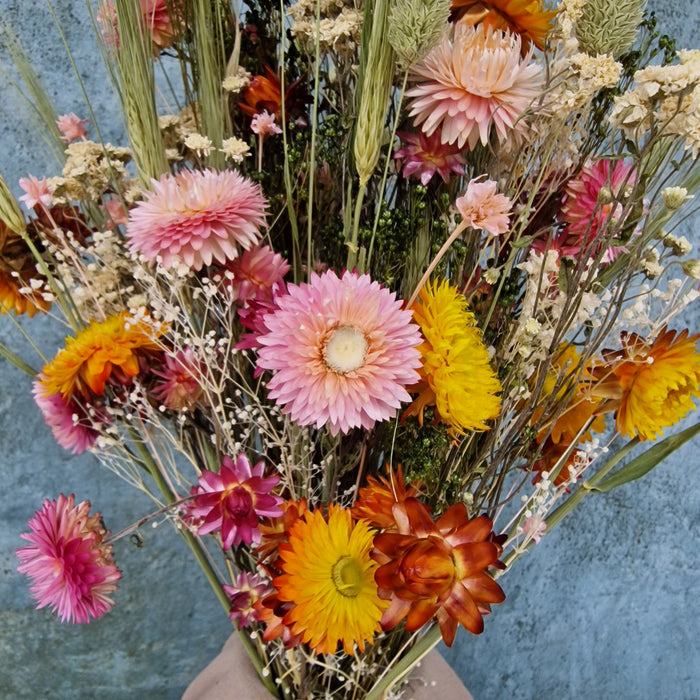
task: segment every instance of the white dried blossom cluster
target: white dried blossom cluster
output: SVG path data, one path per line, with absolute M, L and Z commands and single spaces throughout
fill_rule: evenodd
M 235 164 L 239 164 L 243 162 L 244 158 L 250 154 L 250 145 L 238 137 L 231 137 L 222 141 L 222 148 L 220 149 L 225 155 L 229 159 Z
M 53 194 L 53 204 L 65 205 L 72 201 L 81 200 L 100 202 L 103 195 L 114 187 L 115 181 L 120 187 L 130 179 L 125 165 L 131 160 L 131 152 L 128 148 L 116 147 L 110 144 L 101 144 L 86 140 L 79 140 L 69 144 L 66 149 L 66 162 L 63 168 L 61 177 L 48 178 L 47 182 L 50 188 L 55 188 Z
M 556 36 L 566 41 L 572 39 L 577 43 L 575 37 L 575 26 L 577 21 L 581 17 L 586 0 L 561 0 L 557 8 L 557 12 L 554 31 L 556 32 Z
M 224 91 L 232 94 L 236 94 L 242 91 L 249 86 L 252 78 L 251 74 L 241 66 L 239 66 L 235 74 L 227 75 L 222 82 L 222 87 Z
M 557 70 L 562 70 L 562 78 L 547 96 L 546 106 L 549 112 L 555 115 L 567 116 L 590 103 L 591 100 L 601 89 L 616 86 L 622 71 L 622 65 L 607 54 L 593 56 L 579 52 L 560 61 Z
M 653 123 L 662 127 L 665 133 L 682 137 L 685 141 L 685 149 L 691 151 L 694 159 L 700 154 L 700 50 L 683 50 L 678 52 L 679 63 L 665 66 L 652 65 L 636 72 L 634 76 L 635 86 L 616 98 L 609 120 L 611 125 L 624 131 L 628 136 L 641 139 Z
M 361 40 L 362 22 L 363 15 L 361 10 L 342 0 L 322 0 L 320 9 L 321 17 L 320 22 L 316 23 L 316 2 L 311 0 L 300 0 L 289 7 L 288 14 L 294 19 L 290 31 L 305 51 L 311 53 L 315 52 L 316 30 L 318 26 L 318 38 L 321 55 L 331 52 L 347 57 L 354 53 Z

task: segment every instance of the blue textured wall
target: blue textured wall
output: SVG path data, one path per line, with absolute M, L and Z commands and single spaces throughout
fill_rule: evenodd
M 594 698 L 691 700 L 700 696 L 698 515 L 697 444 L 688 446 L 646 478 L 605 496 L 589 496 L 576 513 L 522 560 L 501 581 L 509 599 L 486 620 L 486 632 L 478 638 L 464 634 L 446 654 L 478 700 Z M 72 458 L 55 444 L 31 399 L 29 379 L 0 361 L 0 472 L 5 491 L 0 507 L 0 698 L 91 699 L 178 698 L 191 678 L 215 654 L 229 632 L 229 624 L 181 540 L 168 525 L 145 529 L 146 546 L 141 550 L 122 540 L 114 548 L 124 574 L 112 613 L 84 628 L 59 624 L 47 611 L 35 611 L 24 578 L 15 573 L 14 549 L 22 544 L 18 537 L 44 498 L 72 492 L 101 510 L 109 528 L 115 532 L 151 510 L 149 502 L 89 457 Z M 55 100 L 59 112 L 87 114 L 48 11 L 40 1 L 0 0 L 0 8 L 20 35 Z M 95 66 L 90 29 L 82 1 L 56 0 L 56 8 L 101 124 L 106 125 L 114 108 L 109 85 Z M 0 83 L 0 168 L 11 183 L 27 173 L 50 174 L 54 167 L 25 147 L 13 91 Z M 693 0 L 666 3 L 655 0 L 662 26 L 684 47 L 696 47 L 700 2 Z M 42 321 L 29 321 L 33 335 L 40 333 L 47 354 L 53 354 L 62 339 Z M 1 318 L 0 338 L 12 346 L 21 338 L 7 318 Z M 696 218 L 683 231 L 700 247 Z M 118 143 L 119 131 L 104 136 Z

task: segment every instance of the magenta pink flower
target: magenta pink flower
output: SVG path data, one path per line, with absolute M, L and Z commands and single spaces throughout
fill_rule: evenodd
M 416 370 L 421 364 L 417 347 L 421 341 L 420 330 L 412 321 L 412 314 L 394 294 L 371 280 L 369 276 L 346 271 L 340 280 L 332 270 L 318 276 L 312 272 L 309 284 L 289 285 L 287 295 L 276 297 L 277 308 L 261 319 L 268 331 L 259 335 L 258 367 L 276 372 L 267 385 L 269 395 L 300 425 L 328 426 L 333 435 L 361 426 L 369 430 L 378 421 L 390 419 L 403 402 L 411 401 L 405 387 L 420 380 Z
M 405 179 L 414 176 L 418 176 L 425 187 L 437 172 L 445 183 L 448 183 L 451 173 L 463 175 L 466 159 L 461 155 L 459 146 L 441 143 L 441 130 L 437 129 L 429 136 L 422 132 L 415 133 L 401 132 L 396 135 L 408 144 L 394 153 L 394 159 L 404 158 L 402 175 Z
M 446 32 L 442 40 L 423 61 L 412 68 L 413 77 L 420 82 L 405 93 L 413 99 L 409 106 L 415 124 L 430 136 L 440 127 L 442 142 L 473 149 L 479 141 L 486 147 L 493 128 L 499 142 L 503 143 L 514 135 L 523 134 L 526 130 L 524 122 L 517 120 L 540 91 L 542 69 L 532 61 L 532 49 L 522 59 L 520 36 L 481 25 L 475 27 L 458 22 L 451 32 Z
M 227 269 L 234 276 L 226 281 L 232 300 L 244 304 L 250 300 L 256 298 L 272 299 L 274 287 L 283 283 L 283 278 L 291 268 L 287 260 L 267 246 L 257 246 L 246 251 L 239 257 L 228 264 Z
M 577 255 L 582 247 L 587 247 L 608 229 L 614 226 L 619 229 L 624 210 L 623 202 L 627 199 L 626 191 L 634 186 L 635 178 L 632 165 L 627 165 L 621 160 L 600 159 L 586 164 L 578 175 L 567 183 L 562 209 L 562 216 L 567 225 L 564 234 L 566 241 L 565 246 L 569 255 Z M 591 250 L 590 255 L 595 254 L 595 250 Z
M 90 122 L 86 119 L 81 120 L 77 115 L 71 113 L 59 116 L 56 123 L 62 134 L 62 140 L 66 143 L 70 143 L 75 140 L 85 138 L 87 134 L 84 126 Z
M 38 603 L 37 610 L 49 605 L 62 621 L 88 623 L 93 618 L 99 618 L 113 606 L 114 602 L 108 596 L 117 588 L 116 583 L 122 576 L 112 559 L 112 547 L 104 541 L 110 534 L 104 527 L 99 513 L 89 516 L 90 504 L 87 500 L 74 507 L 74 494 L 66 498 L 62 493 L 56 501 L 45 500 L 41 509 L 28 522 L 31 532 L 19 536 L 32 544 L 16 550 L 16 554 L 22 563 L 17 570 L 32 579 L 31 591 Z
M 259 228 L 264 225 L 267 202 L 259 186 L 235 171 L 216 172 L 212 170 L 196 171 L 185 170 L 176 175 L 166 174 L 158 180 L 151 180 L 153 191 L 145 193 L 145 199 L 137 204 L 130 212 L 126 233 L 131 251 L 141 253 L 148 262 L 161 255 L 163 267 L 170 267 L 180 261 L 196 271 L 215 261 L 223 264 L 238 257 L 240 248 L 246 250 L 257 244 L 260 239 Z
M 192 410 L 204 392 L 201 382 L 206 368 L 205 362 L 201 358 L 197 357 L 190 347 L 178 351 L 173 355 L 164 355 L 164 367 L 152 370 L 155 375 L 160 378 L 155 384 L 152 391 L 154 397 L 170 410 L 178 411 L 185 409 Z
M 29 175 L 28 178 L 19 178 L 19 184 L 26 194 L 19 197 L 19 201 L 22 201 L 28 210 L 32 210 L 37 204 L 41 203 L 47 208 L 51 206 L 52 202 L 52 197 L 55 187 L 49 186 L 45 178 L 38 180 L 34 175 Z
M 59 445 L 75 454 L 81 454 L 93 446 L 100 432 L 97 426 L 101 422 L 106 422 L 107 417 L 98 413 L 91 419 L 88 414 L 85 407 L 76 401 L 64 399 L 61 393 L 46 393 L 46 388 L 42 383 L 43 375 L 40 374 L 34 383 L 32 392 L 46 424 L 51 428 L 53 435 Z
M 279 476 L 275 475 L 263 479 L 264 464 L 261 460 L 252 469 L 246 456 L 240 452 L 235 463 L 228 455 L 223 458 L 219 473 L 203 470 L 199 478 L 198 485 L 192 488 L 191 493 L 194 498 L 188 506 L 189 515 L 195 518 L 204 518 L 198 528 L 198 535 L 220 532 L 224 548 L 244 544 L 259 543 L 261 538 L 258 526 L 258 517 L 279 517 L 284 513 L 279 506 L 284 500 L 269 492 L 279 483 Z
M 250 626 L 253 621 L 258 621 L 258 612 L 254 607 L 255 603 L 272 591 L 268 581 L 257 575 L 243 571 L 236 576 L 235 586 L 223 585 L 223 590 L 229 597 L 231 605 L 230 620 L 236 622 L 239 630 Z
M 509 215 L 512 205 L 511 200 L 506 196 L 497 192 L 498 184 L 492 180 L 480 181 L 481 177 L 470 181 L 464 195 L 455 200 L 456 208 L 466 224 L 475 229 L 485 230 L 494 236 L 507 232 L 509 225 Z
M 261 137 L 282 133 L 282 129 L 276 124 L 274 114 L 267 113 L 267 110 L 263 110 L 262 112 L 255 114 L 251 121 L 251 130 L 256 134 Z

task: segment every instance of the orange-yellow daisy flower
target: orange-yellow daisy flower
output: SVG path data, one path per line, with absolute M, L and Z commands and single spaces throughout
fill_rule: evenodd
M 621 334 L 622 351 L 605 351 L 606 366 L 597 368 L 596 372 L 602 381 L 593 388 L 596 395 L 609 399 L 608 408 L 616 411 L 616 428 L 624 436 L 631 437 L 638 436 L 640 440 L 654 440 L 665 428 L 675 424 L 695 408 L 693 398 L 700 396 L 700 353 L 697 347 L 700 334 L 690 336 L 687 329 L 679 333 L 664 328 L 654 340 L 647 340 L 634 333 Z
M 529 41 L 542 51 L 544 47 L 544 41 L 556 12 L 544 10 L 544 0 L 452 0 L 452 19 L 471 25 L 482 23 L 495 29 L 506 30 L 519 34 L 523 40 L 523 51 L 526 51 Z
M 44 377 L 42 381 L 46 394 L 61 393 L 67 400 L 77 392 L 88 398 L 91 392 L 98 395 L 104 393 L 106 382 L 113 377 L 124 383 L 139 373 L 139 352 L 159 350 L 154 335 L 159 335 L 147 321 L 133 319 L 126 311 L 109 317 L 103 322 L 93 322 L 86 328 L 79 332 L 75 338 L 67 338 L 65 347 L 42 370 Z
M 418 347 L 422 357 L 421 382 L 410 390 L 419 395 L 403 416 L 417 415 L 422 423 L 423 408 L 434 404 L 437 417 L 449 426 L 452 433 L 462 435 L 469 431 L 489 429 L 485 422 L 498 416 L 500 405 L 498 394 L 501 390 L 500 383 L 489 363 L 489 354 L 475 325 L 475 317 L 468 309 L 465 297 L 445 280 L 441 282 L 426 283 L 412 308 L 415 320 L 421 328 L 425 341 Z
M 369 556 L 373 538 L 373 529 L 364 520 L 353 524 L 350 511 L 331 504 L 327 521 L 319 510 L 305 513 L 292 527 L 288 543 L 280 544 L 280 564 L 283 574 L 274 579 L 273 584 L 278 592 L 278 601 L 293 603 L 282 621 L 318 654 L 334 654 L 340 641 L 346 654 L 354 655 L 355 643 L 363 653 L 366 641 L 371 643 L 375 633 L 380 631 L 380 621 L 387 604 L 378 597 L 374 574 L 377 566 Z

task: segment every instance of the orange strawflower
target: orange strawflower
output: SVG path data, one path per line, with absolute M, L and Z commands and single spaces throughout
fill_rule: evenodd
M 327 520 L 319 510 L 305 513 L 292 527 L 288 542 L 279 546 L 281 574 L 273 580 L 279 602 L 293 604 L 281 620 L 289 628 L 292 635 L 298 635 L 316 654 L 334 654 L 340 642 L 346 654 L 354 655 L 356 646 L 364 653 L 366 641 L 371 643 L 375 634 L 380 631 L 380 619 L 387 604 L 378 597 L 374 574 L 377 566 L 368 555 L 372 546 L 373 531 L 365 520 L 353 523 L 350 511 L 331 503 Z
M 109 317 L 103 322 L 93 322 L 74 338 L 67 338 L 65 347 L 41 370 L 45 377 L 42 382 L 46 394 L 61 393 L 66 400 L 78 393 L 89 399 L 90 393 L 99 395 L 104 393 L 107 380 L 113 380 L 126 384 L 139 373 L 139 353 L 160 350 L 155 338 L 165 329 L 156 330 L 145 320 L 134 319 L 126 311 Z
M 544 42 L 556 12 L 544 10 L 544 0 L 452 0 L 452 10 L 451 19 L 473 26 L 482 23 L 494 29 L 506 30 L 520 35 L 522 39 L 522 51 L 524 56 L 532 42 L 541 51 L 544 47 Z
M 369 486 L 359 489 L 358 498 L 352 508 L 352 514 L 355 519 L 366 519 L 372 526 L 382 529 L 397 528 L 392 509 L 395 503 L 403 503 L 408 497 L 415 497 L 419 494 L 414 487 L 406 488 L 401 469 L 399 464 L 396 474 L 387 464 L 387 477 L 374 478 L 370 476 L 366 479 Z
M 251 118 L 265 111 L 273 115 L 278 123 L 282 123 L 282 87 L 280 77 L 268 66 L 264 66 L 265 75 L 254 76 L 241 95 L 242 99 L 238 106 L 242 112 Z M 285 116 L 287 120 L 301 116 L 304 111 L 304 106 L 308 100 L 304 93 L 303 77 L 285 86 Z
M 501 588 L 486 571 L 487 567 L 501 566 L 498 558 L 503 550 L 492 531 L 492 521 L 485 515 L 469 520 L 464 504 L 456 504 L 450 508 L 434 523 L 427 509 L 417 499 L 409 498 L 393 507 L 399 532 L 386 532 L 376 536 L 371 556 L 380 565 L 375 575 L 381 597 L 391 601 L 381 620 L 383 630 L 390 630 L 405 619 L 406 631 L 418 630 L 436 616 L 445 644 L 451 646 L 455 638 L 458 622 L 475 635 L 483 631 L 483 616 L 490 611 L 490 604 L 503 602 L 505 596 Z
M 609 410 L 614 410 L 616 415 L 616 430 L 626 437 L 638 436 L 640 440 L 654 440 L 666 428 L 675 424 L 695 408 L 693 397 L 700 397 L 700 354 L 697 347 L 700 334 L 691 336 L 687 329 L 679 333 L 664 327 L 655 339 L 647 340 L 634 333 L 621 333 L 622 350 L 618 351 L 603 351 L 605 365 L 595 368 L 595 374 L 600 380 L 593 388 L 594 394 L 607 400 L 603 406 Z

